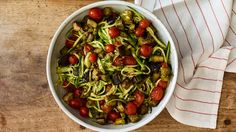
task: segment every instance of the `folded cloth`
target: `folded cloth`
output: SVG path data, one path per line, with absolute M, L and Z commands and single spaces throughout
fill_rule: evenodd
M 138 4 L 151 11 L 160 19 L 170 33 L 175 43 L 177 49 L 179 61 L 179 73 L 175 91 L 168 104 L 167 105 L 167 110 L 174 119 L 184 124 L 199 127 L 212 128 L 216 128 L 216 124 L 220 98 L 221 94 L 224 72 L 236 72 L 236 5 L 236 1 L 230 0 L 135 0 L 135 3 Z

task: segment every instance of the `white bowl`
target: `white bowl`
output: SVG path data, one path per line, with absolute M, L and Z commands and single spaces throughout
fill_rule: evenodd
M 46 68 L 47 74 L 47 78 L 49 85 L 51 91 L 54 98 L 59 106 L 62 110 L 67 115 L 73 120 L 78 123 L 86 127 L 96 131 L 130 131 L 138 128 L 143 126 L 148 123 L 156 117 L 165 107 L 171 97 L 174 90 L 177 78 L 178 70 L 178 60 L 174 43 L 170 35 L 162 23 L 150 12 L 145 9 L 134 4 L 122 1 L 103 1 L 101 2 L 97 2 L 86 6 L 81 8 L 66 18 L 57 30 L 51 42 L 48 52 Z M 64 46 L 66 32 L 72 27 L 72 22 L 78 19 L 82 19 L 88 12 L 88 10 L 94 7 L 105 7 L 108 6 L 121 11 L 129 7 L 131 7 L 135 9 L 149 20 L 150 20 L 159 32 L 160 37 L 165 43 L 170 41 L 171 47 L 171 63 L 173 72 L 173 76 L 168 87 L 165 92 L 164 98 L 161 101 L 157 106 L 153 108 L 151 113 L 145 115 L 139 122 L 135 123 L 131 123 L 124 125 L 100 125 L 88 119 L 82 118 L 77 111 L 69 107 L 62 99 L 62 98 L 65 93 L 61 88 L 56 86 L 57 77 L 56 70 L 57 58 L 59 57 L 59 53 L 60 49 Z

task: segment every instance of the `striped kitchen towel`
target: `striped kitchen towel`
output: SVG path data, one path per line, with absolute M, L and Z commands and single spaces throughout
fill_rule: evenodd
M 236 72 L 236 1 L 230 0 L 135 0 L 135 3 L 138 4 L 151 11 L 158 17 L 167 28 L 171 35 L 175 43 L 177 49 L 179 61 L 179 73 L 176 88 L 172 97 L 167 105 L 167 109 L 172 117 L 181 123 L 197 127 L 216 128 L 216 124 L 220 98 L 221 94 L 224 72 Z

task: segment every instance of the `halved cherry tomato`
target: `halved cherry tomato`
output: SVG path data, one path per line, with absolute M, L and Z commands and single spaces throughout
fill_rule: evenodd
M 67 39 L 65 42 L 66 47 L 71 48 L 73 47 L 74 43 L 74 41 L 70 40 Z
M 144 98 L 145 98 L 143 93 L 138 90 L 134 93 L 135 103 L 138 107 L 144 102 Z
M 147 44 L 143 44 L 140 49 L 140 54 L 145 57 L 149 57 L 152 53 L 153 49 L 151 45 Z
M 140 37 L 144 35 L 145 31 L 145 29 L 139 27 L 135 29 L 135 35 L 138 37 Z
M 158 84 L 159 87 L 166 88 L 167 86 L 167 81 L 160 80 Z
M 136 65 L 137 63 L 137 62 L 133 56 L 125 56 L 124 58 L 124 62 L 122 62 L 126 65 Z
M 79 109 L 82 105 L 82 104 L 80 99 L 72 99 L 70 100 L 69 101 L 69 106 L 73 107 L 71 108 Z
M 84 106 L 79 109 L 79 113 L 82 117 L 86 117 L 85 118 L 89 116 L 89 109 L 85 106 Z
M 123 65 L 123 58 L 119 56 L 115 58 L 113 64 L 113 65 L 118 66 Z
M 105 105 L 101 105 L 101 110 L 102 108 L 103 112 L 108 113 L 114 108 L 110 105 L 104 104 Z
M 103 13 L 101 9 L 96 7 L 89 10 L 89 17 L 93 19 L 93 20 L 100 21 L 101 21 L 103 17 Z
M 148 27 L 149 27 L 150 23 L 149 20 L 145 19 L 141 20 L 139 23 L 139 27 L 145 29 Z
M 82 88 L 76 88 L 74 92 L 73 93 L 74 97 L 80 97 L 83 91 Z
M 78 58 L 74 55 L 70 55 L 69 58 L 69 63 L 73 65 L 78 63 Z
M 126 105 L 125 109 L 125 113 L 128 115 L 135 115 L 137 111 L 137 105 L 135 103 L 131 102 L 130 102 Z
M 114 51 L 115 49 L 115 45 L 111 44 L 107 44 L 105 47 L 106 52 L 109 53 Z
M 84 47 L 85 51 L 88 52 L 92 51 L 94 48 L 89 44 L 85 44 Z
M 120 34 L 120 30 L 116 27 L 112 27 L 110 28 L 109 28 L 108 32 L 111 38 L 115 38 L 119 36 Z
M 92 62 L 92 63 L 97 61 L 97 54 L 96 53 L 92 53 L 89 58 L 90 62 Z
M 114 111 L 112 111 L 108 113 L 108 119 L 114 122 L 115 120 L 121 117 L 119 113 Z
M 164 92 L 162 88 L 160 87 L 156 87 L 152 90 L 151 95 L 151 99 L 156 102 L 161 100 L 164 94 Z

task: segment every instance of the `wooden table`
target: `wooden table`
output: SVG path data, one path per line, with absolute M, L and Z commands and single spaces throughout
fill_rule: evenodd
M 52 36 L 62 21 L 73 12 L 83 6 L 96 1 L 96 0 L 29 0 L 1 0 L 0 3 L 0 81 L 0 131 L 43 131 L 90 131 L 72 121 L 63 113 L 55 102 L 49 90 L 45 72 L 45 68 L 47 52 Z M 236 126 L 236 74 L 226 73 L 224 79 L 223 91 L 221 99 L 217 129 L 214 131 L 233 131 Z M 213 131 L 215 130 L 197 128 L 184 125 L 175 121 L 168 113 L 165 109 L 158 117 L 147 125 L 141 128 L 137 131 L 175 131 Z

